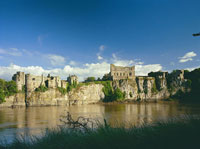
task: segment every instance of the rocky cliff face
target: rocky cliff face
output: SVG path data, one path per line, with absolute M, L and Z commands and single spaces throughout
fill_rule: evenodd
M 157 77 L 136 77 L 136 80 L 125 80 L 113 81 L 112 85 L 114 89 L 119 88 L 121 91 L 126 93 L 126 99 L 141 101 L 151 101 L 165 99 L 169 98 L 172 95 L 176 94 L 178 90 L 180 90 L 184 92 L 186 89 L 185 84 L 187 80 L 185 80 L 176 75 L 171 74 L 173 75 L 169 76 L 163 77 L 155 76 Z
M 23 94 L 23 98 L 21 94 L 17 94 L 17 95 L 6 98 L 6 102 L 2 104 L 0 104 L 0 106 L 9 107 L 13 106 L 14 105 L 19 105 L 26 106 L 24 105 L 31 106 L 56 106 L 60 105 L 67 106 L 65 105 L 84 104 L 94 103 L 98 102 L 104 98 L 104 94 L 102 90 L 103 86 L 104 85 L 98 84 L 89 84 L 91 85 L 87 85 L 79 87 L 75 89 L 74 89 L 68 93 L 62 95 L 58 89 L 51 89 L 51 88 L 44 92 L 35 92 L 35 91 L 28 94 L 28 98 L 27 96 L 25 100 L 25 94 Z
M 10 107 L 21 106 L 25 106 L 25 93 L 17 93 L 17 94 L 10 96 L 5 99 L 6 102 L 3 102 L 1 105 L 0 103 L 0 107 Z

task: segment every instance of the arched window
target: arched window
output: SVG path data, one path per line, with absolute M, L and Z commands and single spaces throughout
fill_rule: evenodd
M 132 76 L 132 73 L 129 73 L 129 76 Z

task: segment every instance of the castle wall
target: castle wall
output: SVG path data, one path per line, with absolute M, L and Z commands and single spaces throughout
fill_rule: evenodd
M 134 80 L 135 78 L 135 66 L 130 67 L 126 67 L 116 66 L 113 64 L 111 64 L 110 67 L 111 76 L 113 80 L 129 79 L 130 79 Z
M 25 84 L 25 76 L 24 72 L 17 72 L 17 73 L 13 75 L 12 80 L 16 82 L 17 88 L 19 91 L 22 91 L 23 87 Z

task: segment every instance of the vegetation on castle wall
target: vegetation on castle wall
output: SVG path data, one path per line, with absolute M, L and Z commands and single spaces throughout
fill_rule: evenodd
M 45 86 L 44 85 L 40 85 L 39 87 L 34 90 L 37 92 L 44 92 L 48 90 L 49 89 Z
M 5 101 L 5 97 L 7 97 L 13 95 L 18 92 L 16 82 L 14 81 L 6 81 L 2 79 L 0 79 L 0 103 L 4 102 Z
M 75 82 L 71 83 L 73 84 L 67 83 L 66 88 L 58 87 L 59 92 L 63 95 L 64 95 L 69 92 L 72 91 L 73 88 L 75 88 L 79 87 L 79 83 L 78 85 L 77 82 Z
M 121 91 L 119 88 L 115 89 L 115 90 L 112 88 L 111 81 L 95 81 L 95 84 L 102 84 L 104 86 L 102 90 L 104 92 L 105 98 L 102 100 L 105 102 L 120 101 L 124 100 L 125 98 L 126 93 Z
M 161 91 L 162 89 L 161 84 L 162 78 L 160 78 L 158 77 L 163 75 L 163 72 L 157 71 L 159 72 L 152 72 L 148 73 L 148 76 L 156 78 L 155 79 L 155 85 L 156 89 L 155 92 L 156 90 Z
M 156 82 L 153 82 L 153 85 L 151 91 L 153 93 L 157 93 L 158 91 L 156 86 Z
M 132 92 L 129 92 L 129 95 L 132 99 L 133 95 Z

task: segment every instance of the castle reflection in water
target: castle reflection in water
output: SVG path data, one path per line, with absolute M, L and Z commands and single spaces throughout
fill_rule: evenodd
M 88 117 L 92 118 L 97 119 L 102 123 L 104 118 L 113 126 L 123 124 L 130 125 L 139 125 L 143 123 L 151 123 L 158 120 L 165 120 L 173 117 L 180 116 L 187 114 L 195 115 L 200 114 L 200 105 L 196 105 L 192 104 L 188 105 L 184 105 L 176 103 L 170 103 L 163 102 L 159 103 L 149 103 L 127 104 L 115 104 L 107 105 L 109 104 L 103 105 L 99 104 L 87 105 L 71 106 L 67 107 L 57 106 L 45 107 L 13 108 L 15 109 L 9 108 L 4 108 L 0 109 L 0 139 L 5 138 L 9 138 L 10 140 L 13 136 L 17 136 L 22 134 L 29 135 L 37 135 L 41 133 L 45 128 L 53 128 L 57 126 L 62 124 L 60 121 L 60 116 L 65 115 L 67 111 L 71 113 L 74 119 L 80 116 Z

